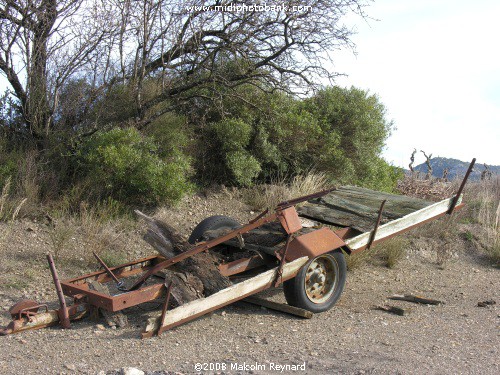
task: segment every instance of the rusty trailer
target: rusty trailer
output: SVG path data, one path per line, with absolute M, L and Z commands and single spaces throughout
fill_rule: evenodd
M 51 310 L 35 301 L 27 300 L 20 301 L 9 310 L 13 319 L 7 327 L 0 328 L 0 336 L 60 324 L 65 328 L 70 328 L 70 321 L 97 314 L 100 309 L 110 312 L 116 312 L 154 300 L 164 300 L 161 314 L 147 322 L 141 337 L 150 337 L 197 318 L 210 312 L 268 289 L 282 284 L 288 305 L 318 313 L 330 309 L 342 295 L 346 278 L 346 256 L 369 248 L 377 243 L 451 213 L 463 206 L 462 192 L 476 159 L 471 164 L 455 196 L 436 203 L 354 187 L 339 187 L 280 203 L 271 211 L 266 210 L 245 225 L 238 225 L 234 220 L 221 216 L 207 218 L 196 227 L 190 237 L 191 247 L 173 257 L 151 256 L 110 268 L 97 256 L 103 270 L 60 282 L 52 257 L 47 256 L 60 304 L 60 309 Z M 234 281 L 232 285 L 215 293 L 172 308 L 171 297 L 172 282 L 167 282 L 160 277 L 162 272 L 184 260 L 203 252 L 218 251 L 222 247 L 227 251 L 247 255 L 218 264 L 218 272 Z M 116 291 L 108 294 L 91 287 L 95 283 L 114 283 Z M 72 298 L 72 303 L 67 307 L 64 296 Z

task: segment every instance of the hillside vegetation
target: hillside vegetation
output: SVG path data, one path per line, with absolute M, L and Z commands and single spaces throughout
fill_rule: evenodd
M 430 159 L 430 163 L 432 168 L 432 175 L 437 178 L 441 178 L 447 169 L 447 178 L 450 179 L 459 178 L 464 175 L 469 165 L 470 161 L 462 161 L 457 159 L 441 157 L 435 157 Z M 485 163 L 477 162 L 470 176 L 470 180 L 479 180 L 485 171 L 490 171 L 492 175 L 500 175 L 500 166 L 490 165 L 483 165 Z M 427 174 L 428 168 L 425 162 L 414 167 L 415 171 L 419 172 L 422 174 Z

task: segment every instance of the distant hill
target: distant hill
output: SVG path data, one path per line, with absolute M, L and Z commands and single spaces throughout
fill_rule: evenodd
M 462 161 L 456 159 L 440 157 L 436 157 L 431 159 L 431 165 L 433 169 L 433 177 L 442 177 L 444 169 L 447 168 L 448 170 L 448 179 L 454 179 L 456 176 L 460 177 L 464 175 L 470 163 Z M 476 162 L 472 173 L 470 177 L 472 179 L 480 179 L 481 173 L 484 169 L 484 163 Z M 423 173 L 427 173 L 427 167 L 425 163 L 422 163 L 413 168 L 417 171 Z M 490 170 L 494 174 L 500 175 L 500 166 L 496 166 L 488 165 Z

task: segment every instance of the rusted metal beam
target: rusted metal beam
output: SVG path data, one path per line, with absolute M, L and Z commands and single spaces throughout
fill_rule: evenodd
M 18 333 L 22 331 L 39 329 L 55 325 L 60 321 L 60 310 L 49 310 L 47 311 L 28 316 L 24 315 L 20 318 L 12 321 L 5 327 L 0 327 L 0 336 Z M 75 320 L 83 318 L 88 312 L 90 308 L 90 305 L 86 303 L 80 303 L 69 306 L 67 310 L 71 320 Z
M 271 266 L 275 264 L 276 260 L 274 257 L 269 256 L 266 254 L 261 254 L 257 255 L 254 255 L 250 257 L 236 260 L 229 263 L 222 264 L 218 266 L 220 273 L 224 276 L 231 276 L 254 268 L 265 265 Z
M 168 286 L 167 289 L 165 300 L 160 320 L 160 327 L 158 330 L 157 335 L 160 336 L 162 332 L 161 328 L 163 327 L 165 323 L 165 319 L 166 313 L 168 309 L 168 305 L 170 300 L 171 291 L 173 282 L 171 281 Z
M 105 263 L 97 254 L 98 253 L 93 252 L 93 254 L 98 261 L 103 267 L 108 275 L 114 280 L 118 289 L 119 289 L 123 286 L 123 282 L 119 280 L 116 276 L 111 270 Z
M 383 211 L 385 204 L 387 200 L 383 200 L 379 209 L 377 218 L 374 229 L 373 230 L 370 236 L 370 238 L 368 244 L 367 243 L 366 248 L 368 251 L 371 247 L 375 239 L 376 234 L 381 221 Z
M 287 253 L 290 243 L 293 238 L 293 234 L 289 234 L 287 238 L 286 243 L 281 254 L 280 255 L 281 257 L 279 266 L 276 273 L 276 278 L 275 278 L 273 286 L 276 287 L 280 285 L 283 281 L 283 268 L 286 263 L 286 257 Z
M 463 190 L 471 172 L 476 161 L 476 158 L 473 158 L 468 168 L 459 188 L 458 191 L 454 197 L 451 204 L 447 214 L 452 214 L 459 200 Z
M 47 258 L 52 275 L 60 305 L 59 313 L 61 314 L 60 318 L 61 324 L 65 329 L 70 328 L 70 320 L 68 311 L 65 299 L 61 286 L 52 256 L 51 254 L 47 254 Z

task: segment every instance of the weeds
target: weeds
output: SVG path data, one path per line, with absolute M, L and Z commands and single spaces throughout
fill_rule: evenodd
M 497 265 L 500 265 L 500 184 L 500 177 L 495 178 L 497 179 L 487 181 L 483 181 L 480 188 L 479 197 L 481 203 L 477 215 L 478 221 L 484 228 L 485 232 L 483 241 L 488 254 Z
M 27 197 L 20 200 L 12 199 L 9 195 L 11 185 L 11 181 L 10 177 L 9 177 L 3 187 L 2 192 L 0 196 L 0 221 L 13 221 L 19 216 L 19 212 L 25 204 L 27 200 Z
M 103 261 L 108 267 L 114 267 L 123 264 L 127 262 L 127 258 L 125 253 L 121 251 L 117 251 L 105 250 L 100 255 L 100 257 Z
M 62 251 L 67 245 L 69 241 L 74 234 L 75 231 L 70 222 L 59 221 L 61 222 L 56 223 L 52 229 L 49 233 L 49 236 L 51 241 L 55 259 L 56 258 L 60 258 Z
M 377 253 L 381 258 L 384 262 L 385 265 L 389 268 L 393 268 L 405 257 L 406 253 L 407 242 L 406 239 L 399 237 L 394 237 L 379 244 L 376 249 Z
M 349 254 L 344 253 L 347 265 L 347 270 L 352 271 L 359 268 L 365 264 L 371 259 L 372 259 L 376 252 L 372 249 L 354 253 L 349 255 Z
M 267 208 L 273 208 L 279 203 L 283 201 L 318 192 L 327 188 L 329 184 L 327 175 L 324 173 L 310 173 L 306 175 L 301 175 L 294 177 L 290 183 L 286 183 L 286 178 L 280 178 L 271 182 L 271 184 L 259 185 L 243 190 L 243 196 L 244 201 L 253 208 L 259 210 Z

